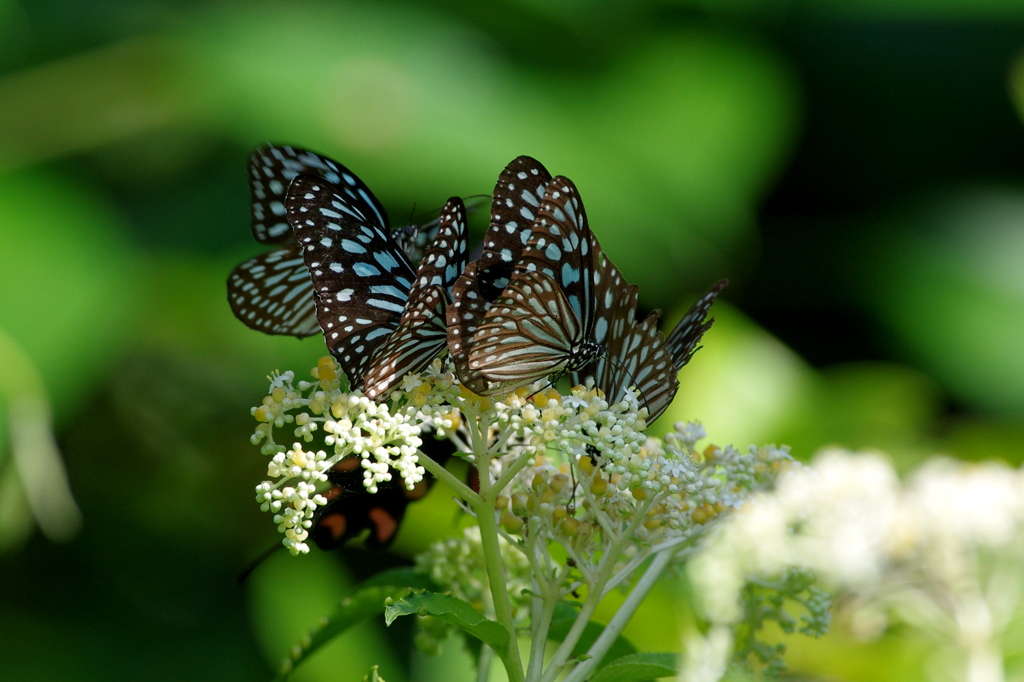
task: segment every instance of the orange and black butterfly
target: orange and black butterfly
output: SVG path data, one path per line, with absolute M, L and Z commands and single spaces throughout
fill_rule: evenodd
M 328 550 L 344 544 L 369 530 L 364 543 L 369 547 L 381 549 L 388 547 L 396 537 L 409 503 L 422 499 L 430 490 L 436 479 L 428 473 L 412 490 L 407 489 L 397 471 L 391 470 L 393 480 L 379 484 L 377 493 L 370 493 L 363 487 L 363 472 L 358 456 L 342 459 L 327 476 L 333 486 L 323 494 L 328 500 L 315 517 L 310 534 L 319 549 Z M 454 445 L 446 439 L 437 439 L 425 433 L 420 448 L 423 454 L 442 466 L 446 465 L 454 453 Z M 480 489 L 475 477 L 476 469 L 471 466 L 468 484 L 475 490 Z
M 407 489 L 396 471 L 392 471 L 393 480 L 379 484 L 377 493 L 370 493 L 363 487 L 363 472 L 358 455 L 341 460 L 327 476 L 333 485 L 324 495 L 328 501 L 314 518 L 310 536 L 321 550 L 331 550 L 369 531 L 364 543 L 369 547 L 386 548 L 395 538 L 409 502 L 421 499 L 428 492 L 434 481 L 433 477 L 428 474 L 411 490 Z

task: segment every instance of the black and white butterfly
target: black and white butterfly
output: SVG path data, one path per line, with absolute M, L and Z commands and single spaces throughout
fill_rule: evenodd
M 265 144 L 253 151 L 249 163 L 249 180 L 251 195 L 251 230 L 257 242 L 280 247 L 241 263 L 233 270 L 227 281 L 229 303 L 235 315 L 249 327 L 268 334 L 302 337 L 320 333 L 312 291 L 313 286 L 298 243 L 287 220 L 285 201 L 287 191 L 293 179 L 299 175 L 323 178 L 327 182 L 337 185 L 349 171 L 339 163 L 308 150 L 284 145 Z M 426 245 L 436 229 L 437 221 L 422 226 L 410 225 L 397 228 L 391 233 L 413 264 L 420 261 Z M 384 209 L 368 189 L 364 201 L 377 216 L 385 216 Z
M 547 182 L 543 199 L 537 211 L 529 240 L 504 291 L 490 307 L 469 343 L 468 378 L 474 382 L 482 396 L 505 392 L 552 375 L 558 376 L 582 369 L 606 349 L 594 339 L 601 337 L 607 321 L 596 316 L 595 286 L 601 286 L 611 264 L 603 255 L 587 223 L 582 203 L 571 180 L 560 176 Z
M 546 186 L 551 176 L 541 163 L 528 156 L 520 156 L 508 164 L 499 177 L 493 193 L 489 228 L 484 238 L 481 257 L 468 265 L 453 287 L 453 303 L 448 309 L 448 341 L 449 351 L 461 382 L 471 390 L 478 393 L 487 390 L 487 384 L 481 375 L 469 369 L 468 345 L 488 309 L 500 296 L 509 282 L 531 235 L 531 228 L 544 196 Z
M 340 181 L 337 185 L 319 177 L 299 176 L 292 181 L 285 202 L 288 219 L 302 249 L 305 265 L 311 275 L 318 319 L 329 349 L 348 377 L 352 388 L 362 388 L 371 400 L 386 397 L 407 373 L 421 371 L 446 348 L 445 311 L 451 295 L 451 287 L 466 265 L 467 244 L 465 207 L 457 196 L 449 200 L 442 211 L 438 231 L 417 271 L 392 237 L 386 214 L 368 188 L 353 174 L 341 166 Z
M 719 283 L 695 305 L 673 333 L 670 345 L 656 326 L 661 312 L 656 310 L 639 323 L 636 319 L 637 287 L 628 284 L 605 254 L 588 226 L 584 206 L 572 181 L 560 176 L 547 183 L 545 195 L 532 228 L 531 236 L 508 286 L 487 312 L 469 344 L 469 375 L 479 393 L 494 395 L 550 376 L 571 373 L 577 384 L 591 379 L 611 403 L 623 399 L 629 386 L 636 386 L 651 423 L 664 412 L 678 389 L 677 371 L 688 360 L 710 322 L 703 322 L 708 309 L 724 283 Z

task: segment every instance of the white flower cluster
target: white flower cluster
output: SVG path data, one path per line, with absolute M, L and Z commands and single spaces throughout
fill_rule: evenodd
M 792 566 L 810 571 L 827 582 L 857 594 L 862 608 L 871 611 L 861 622 L 872 622 L 873 635 L 882 629 L 889 613 L 965 649 L 972 665 L 991 666 L 999 634 L 1012 619 L 1024 587 L 1024 472 L 997 463 L 965 464 L 943 459 L 933 460 L 902 484 L 890 464 L 882 456 L 833 450 L 822 453 L 810 467 L 796 469 L 780 478 L 776 492 L 755 496 L 722 525 L 707 549 L 690 563 L 689 570 L 707 616 L 722 624 L 742 618 L 738 595 L 748 580 L 781 575 Z
M 317 510 L 328 503 L 321 493 L 328 483 L 328 474 L 343 458 L 355 456 L 361 459 L 364 487 L 370 492 L 376 492 L 378 483 L 390 481 L 395 470 L 410 490 L 423 478 L 424 470 L 417 462 L 420 428 L 406 412 L 391 413 L 387 404 L 378 404 L 357 393 L 346 394 L 340 391 L 337 366 L 332 358 L 323 358 L 312 374 L 318 381 L 294 383 L 294 374 L 289 372 L 271 377 L 270 393 L 252 413 L 259 423 L 252 438 L 271 459 L 267 472 L 270 479 L 256 486 L 257 500 L 263 510 L 272 512 L 279 529 L 285 536 L 283 542 L 293 554 L 309 552 L 306 542 Z M 292 436 L 306 443 L 313 442 L 315 431 L 322 430 L 324 443 L 332 451 L 305 449 L 299 441 L 288 448 L 274 440 L 274 430 L 292 426 Z
M 343 457 L 360 456 L 366 490 L 373 492 L 397 472 L 409 489 L 425 475 L 417 456 L 421 430 L 428 429 L 450 438 L 472 460 L 485 456 L 492 484 L 507 487 L 496 500 L 497 514 L 509 537 L 523 532 L 534 541 L 562 543 L 586 583 L 598 573 L 606 576 L 600 557 L 614 556 L 623 579 L 651 552 L 675 547 L 704 532 L 706 524 L 754 490 L 765 489 L 791 460 L 785 450 L 751 448 L 747 453 L 710 446 L 699 452 L 695 443 L 706 435 L 698 424 L 681 424 L 663 441 L 645 436 L 646 421 L 635 392 L 630 391 L 622 401 L 611 405 L 595 388 L 580 385 L 564 396 L 553 388 L 535 384 L 501 396 L 480 397 L 461 386 L 450 369 L 437 360 L 419 376 L 407 376 L 389 403 L 376 404 L 357 393 L 340 392 L 337 365 L 327 356 L 312 373 L 317 382 L 297 382 L 291 372 L 273 377 L 269 394 L 252 413 L 260 423 L 252 439 L 271 459 L 267 480 L 256 489 L 262 508 L 272 511 L 290 549 L 296 553 L 307 551 L 305 541 L 317 510 L 327 503 L 322 493 L 331 470 Z M 288 449 L 274 439 L 275 431 L 289 427 L 296 442 Z M 303 446 L 313 441 L 319 431 L 326 450 Z
M 576 582 L 605 590 L 608 586 L 598 585 L 601 576 L 612 575 L 609 586 L 630 580 L 635 569 L 654 552 L 674 550 L 703 534 L 710 523 L 740 499 L 745 492 L 764 489 L 774 480 L 775 474 L 793 462 L 785 449 L 755 448 L 743 455 L 734 449 L 710 446 L 702 453 L 696 450 L 696 441 L 705 435 L 699 424 L 678 424 L 665 441 L 646 437 L 632 428 L 635 411 L 630 413 L 628 403 L 597 410 L 592 420 L 589 410 L 607 405 L 595 397 L 584 403 L 585 389 L 575 389 L 573 396 L 580 406 L 564 421 L 549 420 L 544 426 L 556 434 L 547 440 L 548 456 L 536 456 L 532 465 L 520 471 L 506 495 L 497 501 L 502 526 L 509 535 L 520 535 L 528 556 L 546 557 L 546 554 L 533 552 L 529 547 L 550 542 L 562 545 L 574 570 L 563 575 L 567 588 L 573 590 Z M 559 572 L 552 565 L 534 565 L 535 574 L 554 575 Z M 634 416 L 617 419 L 619 408 Z

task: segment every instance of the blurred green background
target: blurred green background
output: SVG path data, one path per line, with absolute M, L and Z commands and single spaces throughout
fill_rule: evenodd
M 357 577 L 453 531 L 454 508 L 441 492 L 413 507 L 391 557 L 353 548 L 295 559 L 275 555 L 242 587 L 234 579 L 247 561 L 278 540 L 270 519 L 253 502 L 266 462 L 247 439 L 271 369 L 307 371 L 325 351 L 321 339 L 266 338 L 235 321 L 226 303 L 224 278 L 236 263 L 261 251 L 249 234 L 246 162 L 251 147 L 268 140 L 305 146 L 345 162 L 367 182 L 399 223 L 431 216 L 448 196 L 488 193 L 505 162 L 526 153 L 577 182 L 603 247 L 641 292 L 641 303 L 673 320 L 716 278 L 733 282 L 715 307 L 716 324 L 683 379 L 678 399 L 656 430 L 678 419 L 701 419 L 716 443 L 786 442 L 802 460 L 825 444 L 885 449 L 904 471 L 932 453 L 1020 462 L 1024 430 L 1024 29 L 1024 4 L 1007 0 L 806 1 L 722 0 L 611 2 L 177 2 L 173 0 L 0 0 L 0 676 L 12 680 L 261 680 Z M 337 641 L 294 676 L 303 680 L 358 680 L 374 662 L 388 681 L 472 679 L 455 646 L 440 663 L 410 653 L 408 621 L 387 629 L 375 622 Z M 921 679 L 928 644 L 897 631 L 872 644 L 856 643 L 840 629 L 823 643 L 794 642 L 789 661 L 801 675 L 841 680 Z M 679 588 L 669 580 L 627 633 L 642 649 L 678 648 L 677 614 L 663 605 Z M 478 237 L 487 218 L 483 209 L 472 218 Z

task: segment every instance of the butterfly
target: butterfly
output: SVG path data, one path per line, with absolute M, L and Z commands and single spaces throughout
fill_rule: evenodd
M 292 181 L 285 200 L 287 218 L 302 249 L 303 259 L 312 279 L 317 318 L 330 351 L 348 377 L 352 388 L 361 388 L 373 400 L 385 398 L 407 373 L 421 371 L 446 348 L 445 314 L 453 283 L 466 266 L 467 254 L 466 210 L 460 198 L 452 197 L 442 210 L 438 230 L 417 271 L 391 235 L 387 217 L 368 188 L 353 173 L 342 167 L 339 185 L 320 178 L 300 175 Z
M 550 376 L 571 373 L 577 385 L 591 379 L 611 403 L 621 401 L 631 385 L 637 388 L 651 424 L 669 406 L 678 388 L 677 372 L 688 362 L 699 341 L 713 321 L 703 321 L 711 304 L 727 282 L 721 281 L 699 300 L 671 333 L 668 342 L 658 329 L 659 311 L 652 312 L 642 321 L 636 321 L 637 287 L 626 282 L 609 258 L 605 255 L 587 223 L 585 210 L 574 183 L 560 176 L 549 182 L 526 248 L 505 291 L 489 309 L 470 344 L 469 367 L 481 380 L 483 394 L 499 393 Z
M 546 183 L 544 196 L 538 208 L 529 239 L 507 286 L 487 311 L 469 343 L 468 373 L 463 379 L 472 390 L 485 396 L 505 392 L 549 376 L 578 371 L 605 352 L 604 346 L 595 340 L 606 335 L 607 320 L 596 315 L 595 286 L 603 296 L 607 282 L 617 271 L 601 250 L 587 223 L 584 208 L 575 187 L 569 179 L 559 176 Z M 619 292 L 611 291 L 612 300 Z
M 229 276 L 227 283 L 229 303 L 236 317 L 251 328 L 269 334 L 303 337 L 321 333 L 312 292 L 313 286 L 298 243 L 288 222 L 284 202 L 290 182 L 298 175 L 319 177 L 337 185 L 349 171 L 333 160 L 304 149 L 282 145 L 265 144 L 254 150 L 249 161 L 249 180 L 251 195 L 251 231 L 259 243 L 277 245 L 277 249 L 259 255 L 238 265 Z M 422 226 L 410 225 L 397 228 L 391 233 L 411 262 L 420 262 L 426 242 L 433 236 L 437 220 Z M 367 193 L 367 201 L 377 216 L 385 216 L 384 210 L 372 194 Z
M 323 493 L 329 502 L 319 509 L 314 517 L 310 535 L 320 549 L 329 550 L 343 544 L 369 530 L 365 543 L 370 548 L 385 548 L 395 539 L 409 503 L 423 499 L 437 480 L 429 473 L 410 490 L 406 488 L 398 472 L 391 469 L 392 479 L 378 484 L 378 491 L 370 494 L 363 486 L 363 473 L 358 456 L 351 456 L 340 461 L 327 475 L 332 487 Z M 424 433 L 421 445 L 421 456 L 428 457 L 444 468 L 452 458 L 456 448 L 450 441 Z M 480 492 L 476 467 L 470 466 L 466 473 L 466 485 L 476 492 Z
M 319 509 L 313 520 L 310 536 L 321 550 L 329 550 L 341 545 L 369 530 L 365 541 L 367 546 L 375 548 L 386 548 L 395 538 L 409 503 L 424 498 L 435 480 L 428 474 L 411 490 L 406 489 L 397 472 L 392 471 L 393 481 L 380 484 L 376 493 L 370 493 L 363 488 L 360 456 L 350 456 L 340 461 L 327 475 L 332 487 L 323 493 L 328 503 Z
M 716 297 L 729 283 L 724 279 L 716 283 L 691 307 L 666 338 L 656 327 L 662 312 L 654 310 L 640 324 L 634 321 L 636 304 L 635 286 L 630 296 L 617 296 L 608 304 L 608 294 L 621 288 L 615 284 L 606 291 L 605 303 L 598 303 L 598 316 L 608 320 L 607 336 L 596 336 L 596 341 L 606 346 L 606 352 L 582 373 L 573 376 L 575 383 L 583 383 L 589 376 L 610 402 L 617 402 L 624 398 L 629 387 L 635 385 L 640 392 L 641 405 L 648 408 L 647 424 L 653 423 L 670 405 L 678 389 L 678 373 L 689 361 L 698 348 L 697 344 L 714 322 L 714 318 L 705 319 Z
M 449 352 L 461 382 L 477 394 L 487 390 L 487 385 L 481 375 L 469 369 L 468 345 L 487 310 L 503 292 L 509 281 L 531 234 L 531 228 L 544 196 L 547 183 L 551 180 L 551 175 L 539 161 L 527 156 L 520 156 L 509 163 L 499 176 L 493 195 L 489 228 L 484 238 L 482 254 L 479 259 L 469 264 L 452 288 L 453 301 L 447 312 Z

